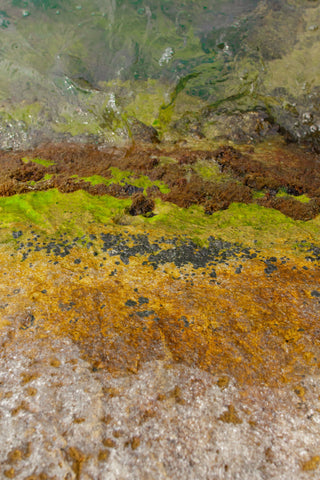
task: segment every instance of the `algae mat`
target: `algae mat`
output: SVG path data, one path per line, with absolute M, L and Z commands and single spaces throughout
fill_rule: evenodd
M 25 193 L 23 206 L 15 198 L 3 199 L 1 261 L 1 368 L 0 372 L 1 474 L 3 478 L 33 479 L 206 478 L 317 478 L 320 452 L 317 446 L 319 431 L 319 322 L 320 300 L 319 275 L 320 248 L 313 242 L 317 237 L 317 219 L 306 223 L 294 222 L 296 237 L 292 240 L 292 230 L 286 235 L 286 218 L 270 236 L 268 244 L 258 219 L 247 231 L 247 242 L 239 224 L 238 241 L 230 241 L 231 233 L 208 223 L 207 233 L 192 240 L 184 234 L 173 235 L 171 227 L 152 223 L 150 218 L 136 217 L 133 225 L 117 225 L 105 211 L 104 224 L 94 219 L 101 214 L 98 203 L 90 205 L 90 196 L 84 192 L 61 194 L 46 191 L 39 194 L 49 196 L 56 207 L 55 225 L 48 201 L 27 228 L 24 223 L 34 218 Z M 21 208 L 18 223 L 9 215 L 13 204 L 17 216 L 18 202 Z M 228 218 L 229 210 L 219 213 L 219 224 L 222 215 Z M 79 212 L 80 196 L 86 198 Z M 117 208 L 127 208 L 118 200 Z M 48 222 L 42 222 L 45 210 Z M 276 236 L 282 228 L 284 237 Z

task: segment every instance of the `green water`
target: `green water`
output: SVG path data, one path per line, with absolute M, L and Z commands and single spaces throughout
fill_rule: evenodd
M 56 0 L 2 0 L 0 14 L 0 147 L 13 148 L 52 139 L 118 143 L 130 141 L 134 135 L 137 120 L 156 129 L 160 139 L 167 141 L 198 139 L 212 140 L 225 138 L 240 142 L 256 141 L 266 135 L 280 132 L 295 140 L 309 141 L 316 146 L 320 144 L 320 4 L 313 0 L 187 0 L 183 2 L 174 0 Z

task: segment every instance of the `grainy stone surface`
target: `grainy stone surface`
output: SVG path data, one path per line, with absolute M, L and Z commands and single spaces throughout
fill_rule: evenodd
M 319 401 L 320 389 L 318 377 L 308 377 L 298 384 L 273 388 L 258 386 L 243 388 L 233 378 L 213 376 L 199 369 L 160 361 L 147 362 L 137 373 L 115 377 L 104 371 L 93 372 L 90 364 L 82 360 L 79 350 L 70 340 L 37 339 L 29 335 L 15 342 L 15 349 L 8 348 L 1 356 L 0 391 L 0 474 L 2 478 L 113 479 L 207 479 L 284 479 L 293 478 L 302 479 L 319 478 L 316 471 L 320 428 Z

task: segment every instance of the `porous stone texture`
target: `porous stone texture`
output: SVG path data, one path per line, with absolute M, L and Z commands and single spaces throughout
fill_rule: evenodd
M 34 335 L 27 335 L 1 351 L 0 390 L 0 478 L 31 479 L 150 479 L 309 479 L 318 478 L 319 451 L 317 439 L 320 433 L 319 395 L 320 395 L 319 377 L 307 377 L 298 385 L 283 385 L 280 389 L 254 385 L 244 388 L 231 378 L 211 375 L 199 369 L 161 361 L 150 361 L 135 374 L 115 376 L 104 371 L 93 371 L 92 366 L 81 358 L 79 350 L 69 339 L 34 339 Z M 2 342 L 11 334 L 8 329 Z

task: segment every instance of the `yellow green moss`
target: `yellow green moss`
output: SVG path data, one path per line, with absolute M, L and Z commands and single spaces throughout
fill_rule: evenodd
M 219 166 L 216 162 L 212 161 L 204 160 L 198 160 L 193 166 L 193 170 L 202 178 L 209 181 L 222 182 L 232 178 L 231 175 L 226 174 L 221 172 Z
M 146 175 L 138 176 L 133 172 L 127 170 L 125 171 L 121 170 L 116 167 L 111 167 L 110 169 L 112 177 L 108 179 L 99 175 L 95 175 L 88 177 L 84 177 L 81 179 L 89 182 L 93 185 L 102 184 L 109 185 L 113 183 L 122 184 L 126 183 L 140 188 L 143 188 L 145 193 L 147 188 L 153 186 L 157 186 L 161 193 L 167 193 L 171 190 L 161 181 L 151 181 Z
M 127 214 L 128 208 L 131 204 L 131 199 L 118 199 L 111 196 L 93 196 L 81 190 L 72 193 L 64 194 L 55 189 L 45 191 L 33 192 L 0 198 L 0 226 L 3 231 L 31 224 L 50 234 L 63 231 L 78 234 L 87 230 L 90 223 L 99 224 L 120 225 L 129 225 L 133 227 L 146 228 L 151 232 L 160 232 L 171 234 L 186 235 L 199 243 L 205 242 L 208 237 L 212 236 L 233 242 L 240 242 L 245 245 L 271 248 L 275 245 L 282 246 L 286 244 L 297 256 L 302 253 L 296 249 L 297 242 L 304 241 L 314 243 L 318 240 L 320 233 L 320 216 L 308 222 L 296 221 L 284 215 L 278 211 L 253 204 L 248 205 L 237 203 L 232 204 L 227 210 L 217 212 L 212 215 L 205 215 L 203 207 L 194 205 L 187 209 L 181 208 L 173 204 L 156 199 L 153 217 L 147 218 L 140 216 L 133 217 Z
M 35 158 L 23 157 L 22 160 L 25 164 L 26 163 L 32 162 L 43 166 L 48 167 L 55 164 L 54 163 L 54 162 L 44 159 L 40 158 Z
M 53 127 L 56 132 L 63 133 L 69 133 L 73 136 L 84 134 L 88 134 L 97 135 L 102 133 L 100 125 L 98 121 L 94 122 L 91 118 L 89 123 L 87 119 L 83 119 L 75 117 L 65 112 L 62 116 L 65 120 L 65 122 L 61 122 L 54 125 Z
M 299 201 L 302 203 L 308 203 L 310 202 L 310 198 L 306 195 L 305 194 L 297 196 L 287 194 L 285 191 L 280 190 L 276 195 L 277 197 L 294 198 L 294 199 Z
M 0 197 L 0 226 L 3 228 L 12 228 L 15 226 L 31 224 L 48 233 L 52 233 L 62 231 L 68 231 L 74 233 L 80 233 L 84 231 L 90 222 L 107 223 L 112 222 L 112 218 L 117 215 L 124 213 L 125 208 L 131 204 L 131 200 L 120 200 L 107 195 L 102 197 L 92 196 L 86 192 L 80 190 L 72 193 L 66 194 L 61 193 L 56 189 L 52 189 L 46 191 L 34 192 L 8 197 Z
M 157 215 L 149 219 L 144 220 L 152 225 L 166 229 L 171 231 L 201 238 L 206 238 L 211 235 L 231 241 L 237 241 L 246 244 L 268 247 L 273 243 L 277 244 L 292 243 L 299 240 L 316 241 L 320 233 L 320 216 L 309 222 L 296 221 L 286 216 L 277 210 L 267 208 L 254 204 L 233 203 L 227 210 L 217 212 L 209 216 L 204 213 L 203 207 L 194 205 L 186 209 L 180 208 L 175 205 L 157 200 L 155 211 Z

